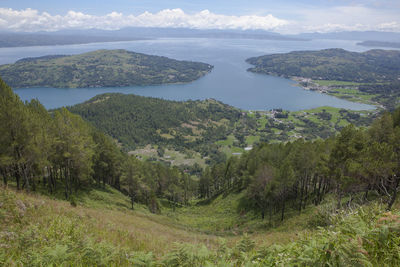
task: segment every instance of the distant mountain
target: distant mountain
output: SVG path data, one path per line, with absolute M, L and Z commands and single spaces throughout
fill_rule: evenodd
M 276 33 L 259 30 L 201 30 L 182 28 L 155 28 L 131 27 L 118 30 L 102 30 L 98 29 L 80 30 L 63 30 L 55 32 L 18 33 L 12 32 L 0 32 L 0 47 L 12 47 L 35 46 L 83 44 L 101 42 L 130 41 L 145 39 L 164 38 L 210 38 L 233 39 L 255 39 L 270 40 L 293 41 L 304 41 L 304 39 L 298 37 L 281 35 Z
M 304 38 L 289 36 L 285 36 L 278 33 L 271 32 L 260 30 L 206 30 L 182 28 L 167 28 L 135 27 L 130 27 L 112 31 L 108 30 L 91 29 L 89 30 L 64 30 L 50 34 L 69 35 L 101 36 L 128 38 L 126 37 L 147 38 L 215 38 L 238 39 L 253 39 L 274 40 L 297 41 L 304 41 Z
M 346 31 L 342 32 L 322 33 L 304 33 L 291 36 L 295 38 L 314 39 L 329 39 L 350 40 L 365 41 L 369 40 L 391 42 L 400 42 L 400 33 L 392 32 L 365 31 Z
M 115 87 L 141 85 L 149 85 L 171 83 L 191 82 L 203 76 L 212 70 L 212 66 L 204 63 L 185 61 L 180 61 L 164 57 L 147 55 L 123 50 L 100 50 L 92 52 L 70 56 L 47 56 L 35 58 L 28 58 L 17 61 L 15 64 L 0 65 L 0 76 L 14 88 L 35 87 L 78 88 L 89 87 Z
M 0 47 L 14 47 L 37 46 L 64 45 L 77 44 L 81 44 L 103 42 L 130 41 L 141 39 L 134 36 L 126 37 L 118 36 L 99 36 L 83 34 L 64 34 L 42 33 L 18 33 L 2 32 L 0 35 Z

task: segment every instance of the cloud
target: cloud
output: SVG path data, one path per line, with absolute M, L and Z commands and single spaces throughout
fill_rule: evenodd
M 209 29 L 240 29 L 244 30 L 253 29 L 259 29 L 284 33 L 317 32 L 352 31 L 362 31 L 371 30 L 400 32 L 400 19 L 395 9 L 391 10 L 374 8 L 359 4 L 343 6 L 336 6 L 328 8 L 320 8 L 313 6 L 306 8 L 291 9 L 290 13 L 295 20 L 289 20 L 276 17 L 271 14 L 265 15 L 242 15 L 238 16 L 218 14 L 205 10 L 195 13 L 186 13 L 181 9 L 165 9 L 155 13 L 146 12 L 137 15 L 114 12 L 101 16 L 90 15 L 72 10 L 63 15 L 53 15 L 33 9 L 16 10 L 8 8 L 0 8 L 0 30 L 23 31 L 33 32 L 38 31 L 55 31 L 65 29 L 88 29 L 93 28 L 111 30 L 115 30 L 127 27 L 147 27 Z
M 301 19 L 301 23 L 293 23 L 281 28 L 282 31 L 287 32 L 319 32 L 323 33 L 327 32 L 346 31 L 368 31 L 372 30 L 381 31 L 389 31 L 400 32 L 400 18 L 395 10 L 385 10 L 367 7 L 362 5 L 354 5 L 352 6 L 339 6 L 321 9 L 322 8 L 312 8 L 297 10 L 297 14 Z
M 126 27 L 171 27 L 175 28 L 179 27 L 201 29 L 241 29 L 245 30 L 250 29 L 277 30 L 278 28 L 290 24 L 287 20 L 277 18 L 270 14 L 265 16 L 254 15 L 236 16 L 232 16 L 217 14 L 211 12 L 207 10 L 192 14 L 188 14 L 180 9 L 168 9 L 162 10 L 156 13 L 145 12 L 139 15 L 124 15 L 121 13 L 113 12 L 103 16 L 97 16 L 85 14 L 81 12 L 71 11 L 64 15 L 51 15 L 46 12 L 40 12 L 30 8 L 23 10 L 15 10 L 7 8 L 0 8 L 0 29 L 4 30 L 23 31 L 27 31 L 31 32 L 38 31 L 54 31 L 64 29 L 88 29 L 92 28 L 114 30 Z

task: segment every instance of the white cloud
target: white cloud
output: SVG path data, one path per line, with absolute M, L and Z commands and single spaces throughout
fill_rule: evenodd
M 25 31 L 53 31 L 65 29 L 88 29 L 92 28 L 114 30 L 126 27 L 163 27 L 205 29 L 259 29 L 287 33 L 312 32 L 357 31 L 371 30 L 400 32 L 400 18 L 395 10 L 379 9 L 360 5 L 339 6 L 328 8 L 318 8 L 314 7 L 290 10 L 297 21 L 291 21 L 284 19 L 278 18 L 270 14 L 266 15 L 250 15 L 232 16 L 212 13 L 208 9 L 195 13 L 186 13 L 181 9 L 167 9 L 154 13 L 146 12 L 136 15 L 113 12 L 103 16 L 90 15 L 75 11 L 69 11 L 64 15 L 54 15 L 28 8 L 23 10 L 15 10 L 7 8 L 0 8 L 0 30 Z
M 65 15 L 51 15 L 45 11 L 41 13 L 34 9 L 16 10 L 4 8 L 0 8 L 0 29 L 4 30 L 25 31 L 54 31 L 64 29 L 79 28 L 87 29 L 92 28 L 113 30 L 131 26 L 140 27 L 180 27 L 200 29 L 252 29 L 275 30 L 290 23 L 285 20 L 277 18 L 270 14 L 265 16 L 252 15 L 240 16 L 230 16 L 213 13 L 207 10 L 192 14 L 188 14 L 180 9 L 166 9 L 156 13 L 145 12 L 139 15 L 124 15 L 121 13 L 113 12 L 104 16 L 96 16 L 74 11 L 70 11 Z
M 338 6 L 330 8 L 313 8 L 297 10 L 295 14 L 302 18 L 299 24 L 292 23 L 285 27 L 281 28 L 282 31 L 287 32 L 319 32 L 323 33 L 327 32 L 344 31 L 367 31 L 371 30 L 400 32 L 400 18 L 395 9 L 391 11 L 367 7 L 362 5 L 354 5 L 352 6 Z

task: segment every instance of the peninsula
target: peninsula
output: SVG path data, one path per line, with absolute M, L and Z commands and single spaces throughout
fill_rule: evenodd
M 359 102 L 368 103 L 378 103 L 390 109 L 394 108 L 400 98 L 400 51 L 382 50 L 372 50 L 361 53 L 348 51 L 341 49 L 327 49 L 318 51 L 298 51 L 282 54 L 274 54 L 251 58 L 245 61 L 255 66 L 247 70 L 253 72 L 280 76 L 292 79 L 298 81 L 300 85 L 307 89 L 315 90 L 342 98 Z

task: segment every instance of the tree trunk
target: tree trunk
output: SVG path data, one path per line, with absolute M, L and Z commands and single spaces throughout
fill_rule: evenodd
M 272 203 L 269 208 L 269 223 L 271 227 L 272 225 Z
M 393 193 L 387 207 L 388 212 L 390 209 L 391 211 L 392 206 L 395 202 L 397 197 L 397 192 L 400 181 L 400 177 L 396 177 L 395 185 L 393 189 Z
M 281 217 L 281 221 L 285 220 L 284 219 L 285 206 L 285 202 L 283 199 L 282 204 Z
M 132 194 L 131 199 L 131 207 L 133 211 L 134 209 L 134 197 Z

